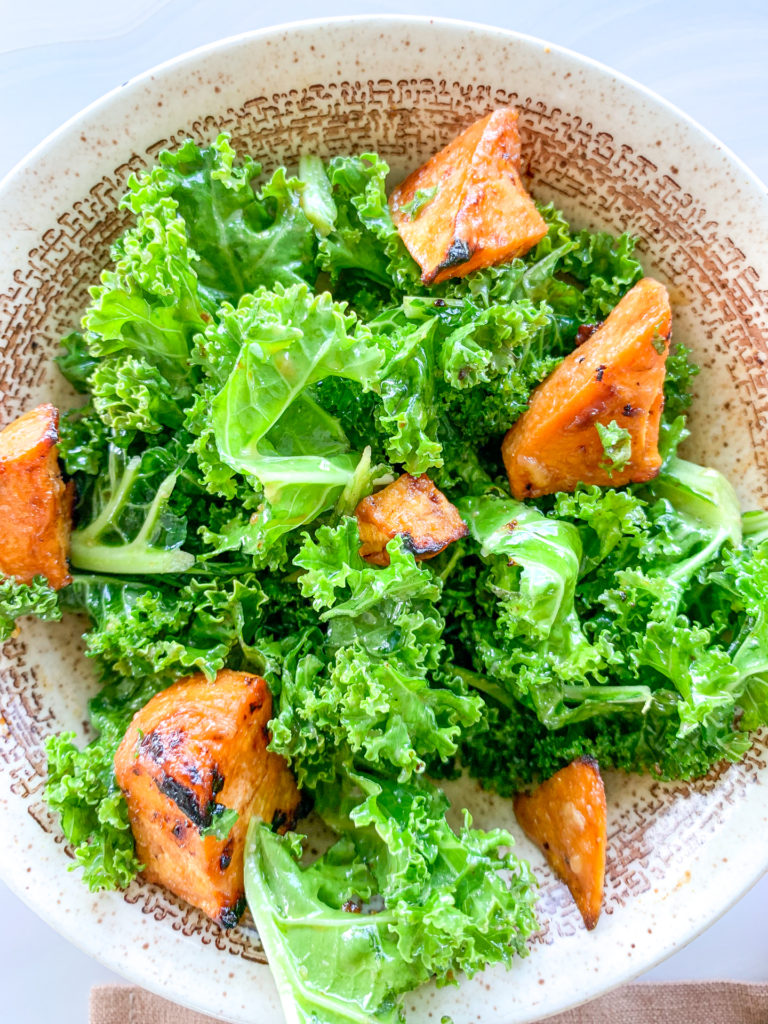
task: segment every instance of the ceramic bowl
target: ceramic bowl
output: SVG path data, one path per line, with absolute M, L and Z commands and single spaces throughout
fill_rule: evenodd
M 768 294 L 768 196 L 758 181 L 712 137 L 664 101 L 603 66 L 540 41 L 491 28 L 431 19 L 370 17 L 295 24 L 245 35 L 198 50 L 129 82 L 72 120 L 32 153 L 0 186 L 0 387 L 3 423 L 42 400 L 68 404 L 72 397 L 51 363 L 61 335 L 76 327 L 88 292 L 126 220 L 117 207 L 129 175 L 151 163 L 159 151 L 190 137 L 206 143 L 222 130 L 268 166 L 294 159 L 301 149 L 328 155 L 376 149 L 389 161 L 396 181 L 475 118 L 502 104 L 519 106 L 525 170 L 535 196 L 556 201 L 576 225 L 640 235 L 640 255 L 647 271 L 670 285 L 676 337 L 690 346 L 702 367 L 687 454 L 727 472 L 746 507 L 768 506 Z M 766 746 L 759 740 L 741 764 L 714 770 L 696 784 L 663 784 L 648 778 L 607 776 L 609 836 L 604 915 L 595 931 L 587 934 L 566 891 L 523 837 L 518 850 L 532 859 L 541 880 L 540 931 L 527 958 L 508 972 L 494 968 L 455 989 L 424 988 L 408 1001 L 415 1021 L 450 1014 L 456 1023 L 515 1024 L 553 1013 L 623 982 L 678 949 L 737 900 L 768 866 L 764 824 L 768 815 Z M 51 626 L 28 621 L 0 655 L 0 875 L 53 927 L 112 969 L 170 999 L 236 1022 L 280 1022 L 278 998 L 256 934 L 243 926 L 226 932 L 158 887 L 135 881 L 126 892 L 91 895 L 81 883 L 57 824 L 41 799 L 45 778 L 44 739 L 50 732 L 72 729 L 84 737 L 85 702 L 96 686 L 78 639 L 79 625 L 71 619 Z M 463 783 L 451 795 L 471 808 L 479 826 L 504 825 L 517 832 L 510 805 Z

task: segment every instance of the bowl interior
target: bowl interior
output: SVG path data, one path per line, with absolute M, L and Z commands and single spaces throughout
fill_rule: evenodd
M 127 219 L 117 206 L 129 175 L 152 163 L 158 151 L 191 137 L 203 143 L 228 130 L 238 151 L 251 153 L 269 169 L 306 151 L 326 156 L 375 149 L 388 160 L 396 181 L 475 118 L 500 105 L 519 106 L 525 173 L 535 197 L 556 202 L 576 226 L 635 233 L 645 270 L 669 284 L 674 306 L 674 337 L 690 346 L 702 368 L 686 454 L 728 473 L 746 507 L 768 506 L 768 408 L 764 237 L 768 226 L 766 194 L 742 167 L 701 130 L 654 97 L 597 65 L 534 40 L 491 29 L 423 19 L 366 18 L 269 30 L 204 49 L 128 84 L 61 130 L 0 186 L 0 316 L 5 344 L 0 360 L 3 423 L 43 399 L 67 406 L 75 399 L 51 364 L 61 335 L 77 327 L 88 293 Z M 447 992 L 428 988 L 412 997 L 421 1014 L 513 1024 L 556 1011 L 621 982 L 671 952 L 718 916 L 762 873 L 768 861 L 756 836 L 755 822 L 766 817 L 764 744 L 759 741 L 742 764 L 716 770 L 694 784 L 662 784 L 650 779 L 608 776 L 609 844 L 604 917 L 595 933 L 586 934 L 567 893 L 522 835 L 519 846 L 540 871 L 542 928 L 530 957 L 508 973 L 495 969 Z M 243 926 L 224 933 L 201 914 L 154 886 L 136 882 L 124 893 L 89 894 L 69 868 L 71 855 L 41 797 L 45 776 L 44 739 L 50 732 L 71 729 L 85 737 L 85 701 L 96 685 L 78 639 L 81 624 L 70 618 L 56 625 L 28 623 L 0 654 L 0 819 L 7 841 L 0 850 L 0 873 L 44 918 L 113 969 L 177 1001 L 235 1021 L 280 1020 L 277 997 L 256 934 Z M 457 806 L 468 805 L 480 826 L 504 825 L 519 835 L 510 806 L 463 780 L 450 788 Z

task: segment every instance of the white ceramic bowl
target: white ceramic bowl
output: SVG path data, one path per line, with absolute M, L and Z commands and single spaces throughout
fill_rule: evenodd
M 268 166 L 293 159 L 302 148 L 325 155 L 376 149 L 391 163 L 395 180 L 436 150 L 471 120 L 499 105 L 520 106 L 525 168 L 537 197 L 556 200 L 576 225 L 637 233 L 645 269 L 671 285 L 677 339 L 689 343 L 702 367 L 688 453 L 728 473 L 746 506 L 768 506 L 768 384 L 766 380 L 768 195 L 758 181 L 717 141 L 664 101 L 603 66 L 545 43 L 492 28 L 422 18 L 372 17 L 303 23 L 249 34 L 196 51 L 129 82 L 68 123 L 28 157 L 0 186 L 0 321 L 5 342 L 0 359 L 3 423 L 43 399 L 67 404 L 72 397 L 50 363 L 60 336 L 76 326 L 87 292 L 125 220 L 116 207 L 129 173 L 150 164 L 158 151 L 188 137 L 208 142 L 222 129 Z M 513 1024 L 538 1018 L 594 996 L 646 969 L 691 939 L 735 902 L 768 866 L 764 824 L 768 815 L 766 749 L 759 741 L 741 765 L 713 771 L 698 783 L 664 785 L 649 779 L 608 776 L 609 844 L 604 914 L 595 932 L 586 934 L 571 900 L 525 839 L 519 845 L 540 871 L 542 929 L 529 957 L 507 972 L 497 968 L 449 990 L 423 989 L 409 1000 L 415 1021 L 450 1013 L 456 1023 Z M 122 975 L 179 1002 L 234 1021 L 270 1023 L 282 1020 L 277 995 L 256 936 L 241 927 L 226 933 L 159 888 L 136 882 L 124 893 L 89 894 L 70 867 L 71 855 L 42 799 L 45 771 L 43 740 L 53 730 L 84 730 L 85 700 L 96 688 L 71 620 L 53 625 L 28 623 L 0 657 L 0 873 L 16 892 L 66 937 Z M 470 804 L 478 824 L 516 827 L 510 806 L 463 782 L 455 799 Z

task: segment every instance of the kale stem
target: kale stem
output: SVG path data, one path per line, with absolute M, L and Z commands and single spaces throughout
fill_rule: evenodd
M 455 665 L 449 665 L 448 668 L 462 679 L 468 685 L 491 697 L 499 703 L 511 710 L 515 710 L 517 703 L 513 697 L 505 692 L 498 684 L 475 672 Z
M 452 572 L 458 562 L 465 552 L 463 546 L 460 544 L 456 544 L 450 559 L 448 563 L 438 575 L 439 579 L 444 582 Z

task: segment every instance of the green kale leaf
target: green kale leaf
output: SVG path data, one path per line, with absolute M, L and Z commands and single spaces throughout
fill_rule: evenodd
M 613 420 L 607 426 L 597 422 L 596 426 L 604 452 L 604 457 L 599 466 L 611 475 L 625 468 L 632 455 L 632 441 L 630 432 L 625 428 L 620 427 L 617 421 Z
M 89 389 L 89 380 L 99 360 L 90 353 L 84 335 L 79 332 L 73 332 L 61 339 L 61 346 L 65 351 L 54 359 L 61 373 L 78 393 L 87 393 Z
M 142 867 L 136 857 L 126 801 L 114 780 L 113 758 L 117 744 L 108 737 L 103 741 L 97 740 L 81 750 L 74 743 L 74 733 L 64 733 L 47 739 L 48 773 L 45 794 L 48 804 L 60 817 L 62 832 L 75 849 L 76 866 L 83 867 L 83 879 L 91 891 L 126 887 Z
M 309 388 L 330 375 L 354 380 L 366 388 L 374 385 L 383 356 L 371 339 L 370 333 L 327 294 L 313 296 L 304 285 L 286 289 L 277 284 L 274 291 L 261 290 L 243 299 L 237 309 L 225 305 L 220 322 L 205 335 L 222 350 L 226 345 L 234 360 L 229 376 L 213 399 L 211 420 L 216 446 L 222 461 L 263 488 L 265 503 L 253 526 L 260 532 L 262 548 L 267 550 L 281 535 L 312 520 L 335 504 L 345 488 L 351 485 L 361 457 L 353 453 L 339 423 L 316 403 Z
M 425 189 L 417 189 L 414 194 L 413 199 L 403 204 L 401 208 L 403 212 L 409 216 L 410 220 L 416 220 L 424 208 L 431 203 L 437 194 L 438 190 L 438 186 Z
M 223 300 L 235 303 L 244 295 L 258 288 L 279 282 L 287 287 L 314 278 L 314 231 L 301 205 L 303 185 L 298 179 L 288 177 L 281 167 L 257 193 L 252 183 L 261 174 L 261 166 L 248 157 L 239 162 L 226 134 L 221 134 L 209 147 L 201 149 L 189 140 L 174 153 L 164 152 L 159 156 L 159 165 L 134 186 L 133 207 L 139 211 L 148 196 L 169 196 L 185 222 L 190 246 L 196 255 L 196 272 L 207 308 L 211 311 Z
M 369 1021 L 392 1024 L 402 1021 L 401 995 L 434 976 L 439 985 L 455 983 L 458 970 L 472 975 L 490 963 L 510 964 L 515 955 L 526 955 L 525 940 L 537 926 L 533 915 L 534 881 L 530 868 L 508 851 L 514 839 L 501 829 L 488 832 L 473 829 L 468 814 L 458 833 L 446 822 L 447 799 L 426 782 L 403 785 L 358 774 L 349 779 L 357 795 L 348 786 L 330 787 L 318 796 L 318 809 L 342 828 L 342 835 L 329 851 L 307 868 L 301 868 L 299 836 L 277 837 L 264 825 L 253 819 L 248 832 L 245 865 L 246 894 L 275 976 L 287 1017 L 306 1024 L 319 1019 L 335 1024 Z
M 0 643 L 6 640 L 14 633 L 17 619 L 31 614 L 44 621 L 54 621 L 61 618 L 61 610 L 59 604 L 59 594 L 53 590 L 45 577 L 37 576 L 28 584 L 19 582 L 11 577 L 0 577 Z
M 319 240 L 318 263 L 321 269 L 329 274 L 333 283 L 350 274 L 381 286 L 388 292 L 395 288 L 420 287 L 419 269 L 404 246 L 391 218 L 385 190 L 385 183 L 389 167 L 377 154 L 366 153 L 359 156 L 335 157 L 330 161 L 327 170 L 332 190 L 332 198 L 336 211 L 332 230 Z
M 171 397 L 172 389 L 157 367 L 144 359 L 128 355 L 105 358 L 98 363 L 91 376 L 90 383 L 93 405 L 100 418 L 111 431 L 114 439 L 126 445 L 136 433 L 153 434 L 180 427 L 184 419 L 184 415 L 178 403 Z
M 121 204 L 132 207 L 137 221 L 113 246 L 114 269 L 102 271 L 100 284 L 91 289 L 92 301 L 83 318 L 86 344 L 93 357 L 131 354 L 154 366 L 170 386 L 170 398 L 187 400 L 193 388 L 189 373 L 189 360 L 194 334 L 204 328 L 209 317 L 200 294 L 195 266 L 197 256 L 190 247 L 185 221 L 180 217 L 176 201 L 148 187 L 146 180 L 132 178 L 129 183 L 131 190 Z
M 317 628 L 305 634 L 285 660 L 276 716 L 271 724 L 272 748 L 291 761 L 301 785 L 316 786 L 320 780 L 330 781 L 351 765 L 398 772 L 401 780 L 424 770 L 427 756 L 449 757 L 455 752 L 461 728 L 477 719 L 479 701 L 460 687 L 437 685 L 443 649 L 441 638 L 444 623 L 435 605 L 440 595 L 440 581 L 428 570 L 420 567 L 398 538 L 389 543 L 390 565 L 383 569 L 368 565 L 358 554 L 359 538 L 355 519 L 345 519 L 336 528 L 320 527 L 313 542 L 308 536 L 293 563 L 308 570 L 299 580 L 303 595 L 312 599 L 326 630 L 324 638 Z

